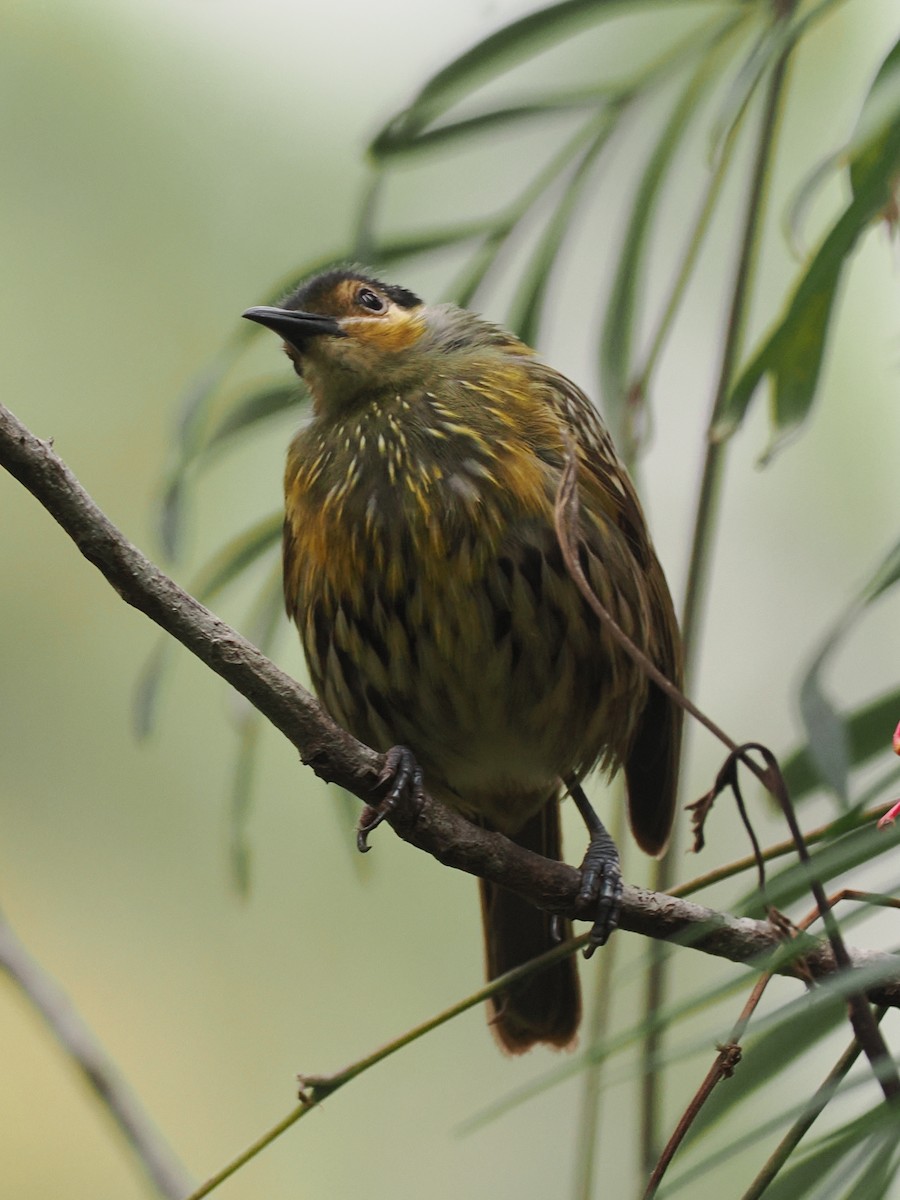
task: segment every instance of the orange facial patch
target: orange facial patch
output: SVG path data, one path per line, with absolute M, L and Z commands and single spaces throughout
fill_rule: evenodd
M 408 310 L 393 308 L 383 315 L 355 316 L 344 317 L 341 322 L 342 328 L 346 334 L 360 343 L 387 352 L 399 352 L 416 344 L 424 331 L 425 323 L 422 309 Z

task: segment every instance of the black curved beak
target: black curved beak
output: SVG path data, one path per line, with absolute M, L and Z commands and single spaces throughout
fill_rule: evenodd
M 324 335 L 335 336 L 346 336 L 335 319 L 327 315 L 300 311 L 295 311 L 266 306 L 249 308 L 241 315 L 245 318 L 267 327 L 279 335 L 285 342 L 301 352 L 311 338 Z

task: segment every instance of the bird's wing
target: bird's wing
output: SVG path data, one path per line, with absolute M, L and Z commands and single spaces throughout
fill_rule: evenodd
M 681 640 L 668 583 L 654 549 L 635 488 L 615 450 L 610 435 L 590 400 L 576 385 L 549 369 L 545 369 L 549 401 L 576 443 L 579 460 L 579 488 L 583 509 L 600 512 L 624 534 L 642 584 L 641 590 L 648 613 L 648 637 L 642 647 L 664 676 L 680 689 L 684 681 Z M 674 817 L 679 768 L 683 713 L 681 706 L 651 681 L 647 703 L 638 721 L 625 765 L 631 826 L 639 845 L 650 854 L 660 854 L 666 847 Z M 597 550 L 602 560 L 602 545 Z

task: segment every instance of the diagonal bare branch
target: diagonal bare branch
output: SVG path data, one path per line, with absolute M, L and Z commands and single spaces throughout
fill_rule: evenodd
M 107 519 L 49 444 L 37 438 L 0 404 L 0 463 L 35 496 L 129 605 L 141 610 L 240 692 L 292 742 L 303 760 L 324 780 L 337 783 L 366 802 L 376 790 L 383 758 L 337 726 L 310 694 L 238 634 L 161 572 Z M 389 820 L 400 837 L 443 863 L 513 890 L 547 911 L 579 917 L 575 902 L 581 882 L 576 868 L 540 857 L 497 834 L 472 825 L 465 818 L 427 796 L 417 813 L 399 809 Z M 767 922 L 729 916 L 676 897 L 625 886 L 620 927 L 656 939 L 679 942 L 707 954 L 753 965 L 782 945 L 782 934 Z M 849 968 L 863 968 L 878 981 L 865 989 L 874 1003 L 900 1007 L 900 956 L 848 949 Z M 835 958 L 828 944 L 809 937 L 802 942 L 802 966 L 786 955 L 775 967 L 778 973 L 819 979 L 836 972 Z

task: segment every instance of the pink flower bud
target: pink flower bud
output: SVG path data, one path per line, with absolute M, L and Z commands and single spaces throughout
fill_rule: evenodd
M 878 820 L 878 828 L 883 828 L 890 824 L 892 824 L 900 812 L 900 801 L 898 801 Z M 895 754 L 900 755 L 900 723 L 898 723 L 893 735 L 892 743 Z

